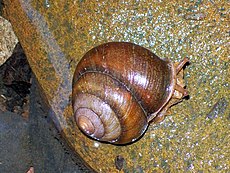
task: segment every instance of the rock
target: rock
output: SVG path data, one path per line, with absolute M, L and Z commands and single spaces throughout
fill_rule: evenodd
M 18 40 L 15 34 L 9 21 L 0 16 L 0 65 L 2 65 L 11 55 Z
M 22 117 L 17 114 L 8 111 L 4 112 L 3 113 L 0 109 L 0 172 L 26 172 L 31 165 L 32 159 L 31 161 L 30 149 L 29 145 L 30 147 L 28 128 L 28 124 Z

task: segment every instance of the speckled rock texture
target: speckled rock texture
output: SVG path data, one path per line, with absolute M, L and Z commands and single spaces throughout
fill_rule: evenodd
M 229 32 L 229 1 L 225 0 L 213 1 L 190 0 L 182 1 L 171 0 L 169 1 L 151 0 L 93 1 L 82 0 L 76 1 L 22 0 L 3 0 L 3 14 L 11 23 L 28 57 L 29 62 L 44 92 L 49 104 L 53 121 L 73 151 L 80 155 L 96 172 L 144 172 L 228 172 L 230 168 L 230 147 L 229 143 L 230 133 L 230 112 L 229 99 L 230 92 L 229 81 L 230 77 L 229 58 L 230 37 Z M 190 94 L 190 98 L 173 107 L 164 121 L 159 124 L 151 124 L 145 134 L 138 142 L 124 146 L 119 146 L 101 143 L 92 140 L 83 135 L 75 125 L 71 105 L 71 88 L 73 72 L 81 57 L 90 49 L 100 44 L 109 41 L 126 41 L 135 43 L 149 49 L 162 58 L 167 58 L 175 62 L 186 56 L 190 59 L 190 64 L 184 71 L 187 88 Z
M 0 16 L 0 66 L 10 57 L 13 52 L 13 50 L 15 46 L 18 41 L 18 40 L 12 28 L 11 24 L 7 20 Z

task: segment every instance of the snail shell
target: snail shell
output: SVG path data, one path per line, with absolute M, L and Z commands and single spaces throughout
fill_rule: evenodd
M 178 88 L 179 92 L 179 99 L 187 94 L 183 86 L 177 84 L 177 74 L 188 60 L 186 59 L 176 67 L 170 61 L 161 59 L 147 49 L 131 43 L 121 42 L 111 42 L 97 46 L 86 53 L 78 64 L 75 71 L 73 80 L 72 101 L 74 112 L 74 116 L 78 127 L 88 136 L 100 141 L 105 141 L 110 143 L 123 144 L 132 142 L 139 138 L 145 131 L 150 121 L 165 113 L 168 108 L 169 102 Z

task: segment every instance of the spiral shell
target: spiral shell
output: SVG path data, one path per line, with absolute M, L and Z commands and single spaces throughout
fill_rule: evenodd
M 128 143 L 136 140 L 142 135 L 148 126 L 148 122 L 155 118 L 158 112 L 168 103 L 174 92 L 174 87 L 176 83 L 176 71 L 172 63 L 166 60 L 161 59 L 148 50 L 140 46 L 131 43 L 121 42 L 110 42 L 96 47 L 87 52 L 78 64 L 75 71 L 73 81 L 73 92 L 72 90 L 74 115 L 78 127 L 87 135 L 97 140 L 120 144 Z

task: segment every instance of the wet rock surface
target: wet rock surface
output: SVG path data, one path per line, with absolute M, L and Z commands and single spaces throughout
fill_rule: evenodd
M 40 88 L 35 77 L 32 73 L 20 44 L 15 47 L 14 53 L 8 61 L 0 67 L 0 77 L 1 81 L 0 90 L 1 95 L 0 106 L 1 106 L 0 113 L 0 172 L 25 172 L 32 166 L 36 172 L 78 173 L 79 172 L 90 172 L 90 170 L 85 167 L 80 159 L 71 153 L 66 144 L 51 121 L 49 110 L 50 110 L 41 94 Z
M 80 158 L 73 154 L 64 140 L 58 132 L 54 125 L 52 120 L 50 116 L 50 110 L 45 101 L 41 95 L 43 94 L 39 90 L 39 85 L 35 78 L 31 90 L 30 106 L 29 127 L 30 144 L 31 152 L 31 156 L 32 164 L 36 172 L 43 172 L 72 173 L 91 172 L 84 164 L 84 163 Z
M 228 0 L 210 1 L 178 1 L 174 0 L 166 1 L 146 1 L 128 0 L 120 2 L 116 1 L 111 2 L 101 1 L 94 2 L 90 1 L 57 1 L 29 0 L 13 1 L 4 0 L 3 14 L 10 20 L 26 52 L 30 64 L 49 104 L 52 109 L 52 120 L 57 128 L 64 134 L 65 139 L 72 148 L 72 152 L 78 154 L 92 167 L 99 172 L 113 172 L 118 171 L 114 162 L 117 156 L 121 155 L 125 160 L 123 165 L 117 163 L 118 169 L 124 172 L 224 172 L 229 171 L 229 153 L 230 149 L 229 142 L 230 133 L 229 126 L 230 103 L 229 76 L 229 4 Z M 167 58 L 176 62 L 187 56 L 191 63 L 185 70 L 185 79 L 187 88 L 190 94 L 190 98 L 172 108 L 169 116 L 160 124 L 151 124 L 143 137 L 134 144 L 125 146 L 115 146 L 97 142 L 85 137 L 76 127 L 71 106 L 71 88 L 73 72 L 81 57 L 90 49 L 100 44 L 110 41 L 126 41 L 135 43 L 149 49 L 162 58 Z

